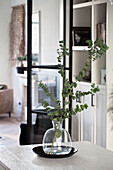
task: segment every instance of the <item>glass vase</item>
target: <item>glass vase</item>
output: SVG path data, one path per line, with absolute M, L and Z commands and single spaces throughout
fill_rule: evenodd
M 71 151 L 72 147 L 72 143 L 70 135 L 66 130 L 62 128 L 62 121 L 52 121 L 53 127 L 54 128 L 51 128 L 45 132 L 43 139 L 43 151 L 47 154 L 58 155 L 62 155 L 69 154 Z

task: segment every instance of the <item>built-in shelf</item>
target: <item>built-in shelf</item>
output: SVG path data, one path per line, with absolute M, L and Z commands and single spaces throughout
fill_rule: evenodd
M 72 49 L 74 51 L 88 51 L 88 46 L 73 46 Z
M 78 82 L 74 76 L 73 76 L 72 80 L 73 82 L 77 82 L 78 86 L 80 84 L 84 84 L 82 85 L 86 84 L 84 85 L 91 84 L 91 81 L 89 80 L 83 80 L 79 82 L 79 80 Z
M 91 86 L 93 84 L 89 81 L 80 81 L 82 82 L 77 82 L 78 85 L 89 86 L 87 85 Z M 106 85 L 98 84 L 99 88 L 103 90 L 106 90 Z M 76 80 L 73 76 L 73 81 L 76 82 Z
M 107 3 L 107 0 L 99 0 L 97 1 L 93 1 L 95 2 L 89 1 L 91 2 L 85 2 L 77 4 L 75 4 L 73 5 L 73 9 L 81 8 L 91 6 L 94 4 L 94 5 L 98 4 Z
M 86 3 L 82 3 L 73 5 L 73 9 L 81 8 L 85 7 L 92 6 L 92 2 L 84 2 Z

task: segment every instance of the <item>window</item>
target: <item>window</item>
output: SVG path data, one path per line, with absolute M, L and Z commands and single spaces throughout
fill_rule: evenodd
M 32 15 L 32 60 L 34 64 L 39 64 L 40 58 L 40 35 L 39 37 L 40 33 L 40 28 L 39 30 L 40 26 L 40 12 L 38 11 L 39 12 L 34 12 Z

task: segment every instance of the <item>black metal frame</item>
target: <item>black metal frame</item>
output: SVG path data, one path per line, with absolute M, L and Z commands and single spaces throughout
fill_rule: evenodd
M 30 139 L 31 125 L 32 120 L 31 111 L 32 98 L 31 95 L 31 74 L 32 58 L 32 0 L 27 0 L 27 123 L 28 127 L 27 136 L 27 140 L 28 144 L 30 143 Z
M 70 0 L 70 18 L 69 16 L 70 20 L 70 21 L 69 27 L 70 26 L 69 30 L 70 28 L 69 33 L 69 50 L 70 54 L 69 61 L 69 69 L 70 67 L 69 74 L 69 80 L 71 84 L 72 82 L 72 62 L 73 64 L 72 59 L 72 34 L 73 20 L 73 0 Z M 71 135 L 71 127 L 72 121 L 72 117 L 70 117 L 69 122 L 69 132 Z M 69 105 L 69 109 L 73 108 L 72 107 L 72 99 L 73 98 L 69 97 L 70 104 Z
M 64 11 L 63 16 L 64 20 L 62 21 L 64 21 L 63 26 L 63 34 L 64 44 L 66 47 L 66 0 L 63 0 L 63 9 Z M 65 67 L 66 63 L 66 56 L 64 56 L 63 64 Z M 64 87 L 64 81 L 66 74 L 64 70 L 64 74 L 63 85 L 63 89 Z M 65 104 L 65 99 L 63 96 L 63 108 Z M 63 121 L 63 127 L 65 127 L 65 121 Z
M 32 82 L 31 77 L 32 68 L 50 69 L 59 69 L 61 68 L 57 65 L 44 65 L 32 66 L 32 0 L 27 0 L 27 33 L 27 66 L 27 121 L 28 129 L 27 140 L 29 145 L 30 143 L 30 136 L 32 121 L 32 113 L 37 113 L 38 115 L 37 111 L 33 111 L 31 107 L 32 106 L 31 85 Z M 70 0 L 70 29 L 69 46 L 69 50 L 70 54 L 69 61 L 69 67 L 65 67 L 66 63 L 65 58 L 64 56 L 63 66 L 64 64 L 64 69 L 69 71 L 69 81 L 72 82 L 72 36 L 73 14 L 73 0 Z M 63 0 L 64 6 L 63 5 L 64 11 L 64 26 L 63 30 L 64 32 L 63 36 L 64 40 L 64 46 L 66 43 L 66 0 Z M 69 131 L 71 135 L 71 117 L 69 120 Z M 71 101 L 69 105 L 69 108 L 73 107 L 72 106 L 72 102 L 71 97 L 69 100 Z M 63 99 L 63 102 L 65 102 L 65 99 Z M 63 82 L 64 84 L 64 81 Z

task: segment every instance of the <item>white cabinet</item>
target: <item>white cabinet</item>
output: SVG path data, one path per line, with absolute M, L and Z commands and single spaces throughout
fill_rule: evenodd
M 76 105 L 77 104 L 83 104 L 87 103 L 89 107 L 87 108 L 89 109 L 82 111 L 84 112 L 79 113 L 78 112 L 76 116 L 73 116 L 72 123 L 72 129 L 73 129 L 72 133 L 72 137 L 73 141 L 79 140 L 80 141 L 89 141 L 104 147 L 106 147 L 106 89 L 104 86 L 100 86 L 100 92 L 94 95 L 91 95 L 91 94 L 87 96 L 81 97 L 76 101 L 73 102 L 73 109 Z M 88 91 L 91 87 L 91 84 L 83 83 L 79 83 L 77 89 L 74 89 L 74 92 L 78 91 L 84 92 Z
M 100 93 L 99 91 L 96 95 L 96 102 L 95 106 L 96 104 L 95 108 L 96 106 L 95 110 L 96 108 L 95 112 L 95 116 L 94 133 L 95 131 L 94 136 L 94 143 L 95 143 L 101 146 L 106 147 L 106 119 L 107 121 L 106 117 L 107 119 L 106 110 L 106 89 L 104 88 L 100 88 Z
M 92 113 L 93 107 L 92 105 L 91 107 L 91 102 L 92 96 L 90 95 L 83 97 L 83 102 L 84 104 L 87 103 L 89 107 L 88 107 L 87 111 L 86 108 L 83 112 L 83 122 L 82 120 L 83 124 L 83 141 L 92 141 L 92 117 L 93 111 Z M 87 91 L 88 89 L 88 88 L 86 85 L 83 90 L 83 91 Z
M 85 104 L 85 102 L 88 106 L 87 110 L 82 111 L 81 113 L 77 113 L 77 115 L 73 116 L 72 121 L 72 138 L 75 142 L 76 140 L 83 141 L 92 141 L 92 118 L 93 110 L 93 106 L 91 106 L 92 102 L 92 97 L 91 95 L 87 95 L 89 96 L 80 97 L 75 101 L 73 101 L 73 108 L 76 107 L 76 104 L 80 105 L 81 104 Z M 92 84 L 80 83 L 79 83 L 76 89 L 73 90 L 74 94 L 76 91 L 81 92 L 85 92 L 89 90 L 90 90 L 91 86 L 90 85 Z
M 107 5 L 108 1 L 99 0 L 95 1 L 93 0 L 86 2 L 85 0 L 81 0 L 81 1 L 76 0 L 74 1 L 73 10 L 73 30 L 76 28 L 81 29 L 85 27 L 90 27 L 91 29 L 91 40 L 94 41 L 95 41 L 97 37 L 97 33 L 99 30 L 97 31 L 97 25 L 100 24 L 105 24 L 105 29 L 103 37 L 106 37 L 106 43 L 107 41 Z M 73 53 L 73 79 L 74 77 L 74 76 L 78 75 L 78 74 L 84 66 L 88 58 L 88 50 L 87 46 L 83 46 L 79 44 L 78 46 L 73 43 L 75 46 L 72 47 Z M 91 78 L 89 79 L 83 80 L 89 82 L 94 82 L 98 84 L 101 84 L 101 70 L 106 70 L 106 55 L 102 57 L 102 58 L 95 62 L 92 62 L 91 67 L 89 70 L 91 73 Z M 79 31 L 78 35 L 81 36 L 80 39 L 82 36 Z M 73 38 L 74 39 L 74 35 Z M 72 41 L 74 42 L 74 40 Z

